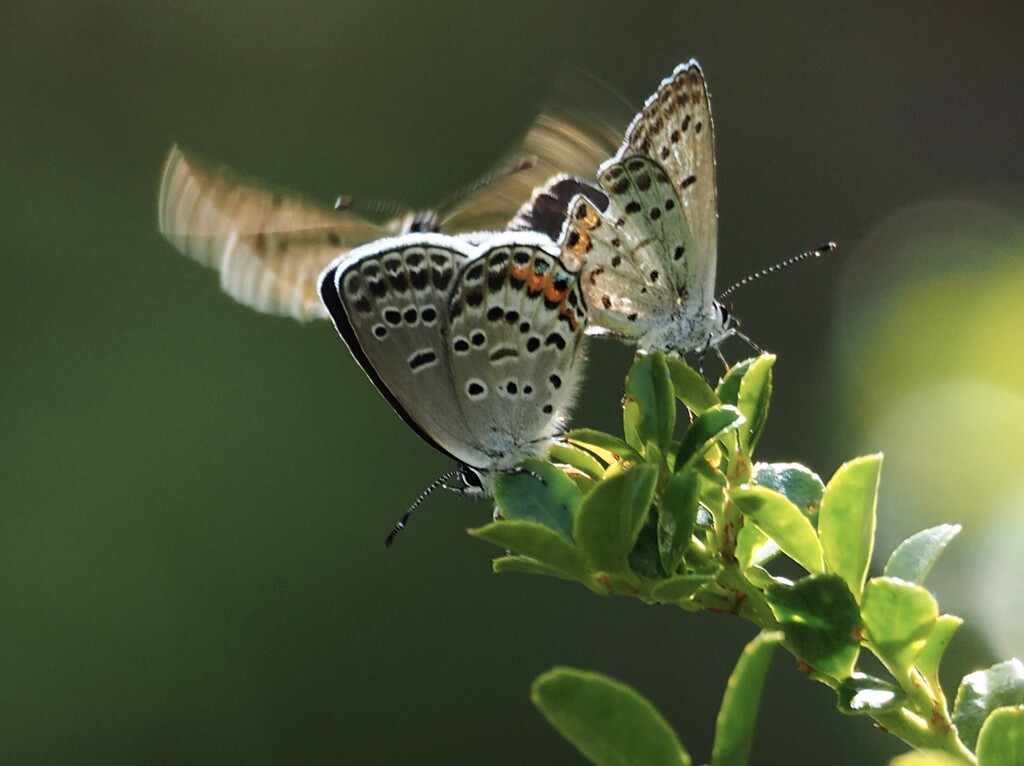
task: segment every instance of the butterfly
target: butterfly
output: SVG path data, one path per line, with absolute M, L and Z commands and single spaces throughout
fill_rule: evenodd
M 416 501 L 387 539 L 388 546 L 429 491 L 460 475 L 467 494 L 491 494 L 497 477 L 528 457 L 542 455 L 561 432 L 578 383 L 587 310 L 577 275 L 562 264 L 557 244 L 538 232 L 512 231 L 492 235 L 475 244 L 467 238 L 434 233 L 417 233 L 384 239 L 355 249 L 331 263 L 318 280 L 321 299 L 350 352 L 382 395 L 414 431 L 429 444 L 460 464 L 440 478 Z
M 330 209 L 289 191 L 276 191 L 260 182 L 204 160 L 178 146 L 173 146 L 164 164 L 159 197 L 159 231 L 183 253 L 220 272 L 222 288 L 234 299 L 261 312 L 305 320 L 328 317 L 317 293 L 317 276 L 340 254 L 380 238 L 413 232 L 501 230 L 532 191 L 556 177 L 592 176 L 598 165 L 618 146 L 620 106 L 601 84 L 576 76 L 561 89 L 595 96 L 598 106 L 583 110 L 571 106 L 571 99 L 552 104 L 537 117 L 517 149 L 494 171 L 463 192 L 441 202 L 434 211 L 409 212 L 379 223 L 356 213 L 353 209 Z M 546 231 L 549 237 L 558 238 L 568 200 L 565 196 L 560 210 L 538 208 L 530 221 L 516 219 L 513 228 Z
M 571 200 L 560 240 L 564 260 L 572 266 L 582 266 L 582 288 L 591 310 L 590 333 L 615 335 L 636 341 L 640 353 L 658 349 L 681 355 L 713 348 L 739 331 L 726 306 L 714 298 L 717 251 L 717 203 L 713 125 L 706 84 L 699 64 L 693 60 L 678 66 L 649 99 L 626 131 L 625 140 L 615 155 L 598 169 L 599 195 L 584 189 Z

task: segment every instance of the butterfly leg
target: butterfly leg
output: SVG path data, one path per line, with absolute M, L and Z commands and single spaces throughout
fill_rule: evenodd
M 739 330 L 739 329 L 735 327 L 731 329 L 731 333 L 742 340 L 755 352 L 759 355 L 764 353 L 764 350 L 760 347 L 750 338 Z

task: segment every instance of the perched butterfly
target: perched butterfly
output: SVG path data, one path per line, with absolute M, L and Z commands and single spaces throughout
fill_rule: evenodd
M 490 494 L 498 474 L 513 470 L 523 458 L 541 455 L 561 431 L 579 379 L 580 346 L 588 314 L 577 276 L 560 262 L 558 247 L 546 236 L 533 232 L 504 232 L 473 245 L 466 239 L 434 233 L 410 234 L 367 244 L 335 260 L 320 276 L 320 297 L 351 353 L 381 393 L 414 431 L 438 450 L 459 462 L 459 467 L 441 477 L 430 489 L 461 475 L 464 493 Z M 424 492 L 388 538 L 389 545 L 424 496 Z
M 278 192 L 221 166 L 210 164 L 174 145 L 164 165 L 159 202 L 159 229 L 183 254 L 220 271 L 222 288 L 236 300 L 259 311 L 305 320 L 327 316 L 317 294 L 317 277 L 340 253 L 381 238 L 411 232 L 501 230 L 533 190 L 559 173 L 592 177 L 599 163 L 616 149 L 621 128 L 617 115 L 622 109 L 600 85 L 576 76 L 575 81 L 599 102 L 594 108 L 576 109 L 569 102 L 552 105 L 539 115 L 516 151 L 473 187 L 438 205 L 437 210 L 409 213 L 378 224 L 349 209 L 329 209 L 287 191 Z M 568 195 L 559 210 L 538 209 L 531 221 L 517 221 L 516 228 L 546 231 L 551 238 L 559 237 Z
M 724 304 L 714 298 L 717 251 L 717 203 L 713 124 L 704 76 L 696 60 L 678 66 L 670 78 L 665 79 L 627 129 L 625 140 L 614 157 L 600 167 L 598 177 L 601 193 L 585 190 L 571 200 L 560 242 L 566 264 L 582 267 L 581 286 L 591 309 L 589 333 L 618 335 L 636 341 L 640 353 L 658 349 L 681 355 L 695 351 L 702 353 L 735 334 L 757 349 L 741 332 Z M 794 261 L 829 250 L 831 244 L 789 260 Z M 519 215 L 529 219 L 529 205 Z

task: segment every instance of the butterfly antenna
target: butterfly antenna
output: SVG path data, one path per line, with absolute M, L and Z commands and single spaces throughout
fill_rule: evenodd
M 738 288 L 770 274 L 809 258 L 818 257 L 826 253 L 836 251 L 837 245 L 833 242 L 828 242 L 816 248 L 807 251 L 743 278 L 738 282 L 732 285 L 717 297 L 720 302 Z
M 400 532 L 404 529 L 413 513 L 433 491 L 445 485 L 447 481 L 456 477 L 462 470 L 461 466 L 457 466 L 441 476 L 429 485 L 408 509 L 385 539 L 385 548 L 389 548 L 397 537 Z
M 537 157 L 533 155 L 524 155 L 505 166 L 483 176 L 457 190 L 452 194 L 442 200 L 437 206 L 438 211 L 449 210 L 478 191 L 491 185 L 498 181 L 534 167 L 537 162 Z

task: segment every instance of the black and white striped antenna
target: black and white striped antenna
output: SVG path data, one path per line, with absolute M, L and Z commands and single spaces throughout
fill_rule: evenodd
M 389 548 L 394 542 L 400 532 L 404 529 L 413 513 L 433 491 L 444 486 L 446 482 L 454 478 L 460 474 L 462 470 L 462 466 L 458 466 L 445 473 L 430 484 L 408 509 L 385 539 L 385 548 Z
M 837 245 L 833 242 L 828 242 L 820 246 L 797 255 L 747 276 L 728 288 L 718 296 L 717 300 L 721 302 L 725 298 L 738 288 L 746 285 L 768 275 L 804 260 L 837 250 Z

